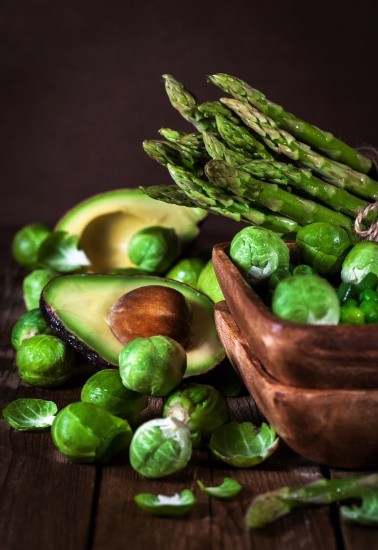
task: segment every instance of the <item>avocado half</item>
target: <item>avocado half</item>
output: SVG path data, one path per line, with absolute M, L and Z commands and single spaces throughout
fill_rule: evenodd
M 152 276 L 135 275 L 131 276 L 87 274 L 76 274 L 58 277 L 50 281 L 43 290 L 41 297 L 41 311 L 55 333 L 93 364 L 101 368 L 111 365 L 118 366 L 118 356 L 124 346 L 111 331 L 107 319 L 110 308 L 121 296 L 137 288 L 149 285 L 161 285 L 170 287 L 181 292 L 190 303 L 192 310 L 191 333 L 187 353 L 187 368 L 185 377 L 204 373 L 216 366 L 225 356 L 224 350 L 218 336 L 214 319 L 214 305 L 208 297 L 189 286 L 173 280 Z
M 96 195 L 83 201 L 67 212 L 56 224 L 55 229 L 68 232 L 79 237 L 79 246 L 85 252 L 91 263 L 90 270 L 99 273 L 109 271 L 113 269 L 135 266 L 128 258 L 127 248 L 130 238 L 137 232 L 145 227 L 158 225 L 175 229 L 184 247 L 193 240 L 199 233 L 198 223 L 206 217 L 207 213 L 199 208 L 192 208 L 169 204 L 151 198 L 139 189 L 118 189 Z

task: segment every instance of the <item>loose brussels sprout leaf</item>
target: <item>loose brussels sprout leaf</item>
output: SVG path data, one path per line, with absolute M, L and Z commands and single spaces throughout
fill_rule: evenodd
M 330 325 L 338 324 L 340 317 L 340 306 L 337 294 L 335 290 L 327 280 L 316 275 L 295 275 L 286 278 L 279 283 L 275 289 L 272 298 L 272 310 L 274 314 L 283 319 L 293 322 L 307 324 Z
M 302 262 L 314 268 L 317 273 L 322 274 L 328 274 L 335 273 L 340 267 L 349 249 L 352 247 L 353 243 L 347 230 L 339 226 L 326 222 L 316 222 L 303 227 L 297 233 L 295 244 L 295 249 L 301 258 Z
M 251 529 L 264 527 L 264 526 L 289 513 L 293 509 L 303 507 L 309 505 L 326 504 L 350 498 L 362 498 L 367 491 L 373 491 L 376 495 L 378 487 L 378 474 L 369 474 L 371 475 L 339 479 L 320 479 L 301 487 L 283 487 L 276 490 L 261 494 L 254 498 L 246 514 L 246 526 Z
M 378 275 L 378 243 L 370 241 L 356 243 L 348 253 L 343 262 L 341 270 L 341 278 L 343 282 L 348 282 L 358 284 L 362 281 L 362 279 L 370 273 Z
M 31 398 L 21 398 L 12 402 L 6 407 L 2 411 L 3 416 L 10 425 L 17 430 L 30 431 L 39 431 L 51 426 L 58 411 L 57 405 L 54 402 L 41 399 Z
M 91 264 L 83 251 L 78 249 L 78 237 L 63 231 L 53 231 L 50 236 L 46 238 L 40 247 L 38 254 L 38 261 L 46 267 L 61 273 L 69 273 Z
M 98 460 L 106 463 L 115 455 L 129 447 L 132 435 L 132 431 L 127 421 L 111 414 L 100 406 L 90 403 L 76 402 L 67 406 L 58 413 L 52 425 L 52 437 L 56 446 L 63 455 L 73 462 L 89 463 Z
M 71 375 L 75 357 L 74 353 L 70 347 L 56 337 L 51 335 L 40 335 L 40 334 L 23 341 L 17 351 L 16 362 L 19 374 L 22 379 L 29 384 L 41 387 L 53 387 L 63 384 Z
M 163 416 L 175 418 L 187 425 L 189 429 L 193 447 L 198 448 L 205 446 L 214 430 L 225 424 L 229 419 L 229 409 L 225 398 L 214 388 L 208 385 L 192 383 L 187 383 L 182 385 L 168 397 L 163 410 Z
M 139 508 L 153 515 L 162 516 L 179 516 L 187 514 L 194 506 L 197 500 L 191 490 L 184 490 L 180 493 L 177 493 L 172 496 L 160 495 L 161 494 L 155 495 L 151 493 L 141 493 L 135 496 L 134 499 Z
M 173 339 L 166 336 L 152 336 L 148 338 L 136 338 L 128 343 L 122 350 L 119 356 L 119 366 L 121 378 L 123 383 L 128 389 L 148 395 L 161 396 L 165 396 L 182 381 L 186 368 L 186 353 L 183 347 Z
M 36 269 L 29 274 L 25 277 L 22 284 L 23 290 L 23 296 L 25 305 L 28 310 L 34 309 L 39 307 L 41 293 L 46 284 L 52 279 L 57 276 L 57 273 L 48 269 Z
M 204 266 L 203 260 L 196 258 L 183 258 L 176 264 L 166 273 L 165 277 L 184 283 L 196 288 L 199 276 Z
M 198 278 L 197 285 L 197 289 L 201 292 L 208 296 L 214 303 L 224 300 L 224 296 L 219 284 L 214 268 L 213 261 L 209 260 L 205 265 L 201 271 Z
M 153 226 L 142 229 L 133 235 L 128 244 L 128 251 L 129 259 L 140 268 L 151 273 L 162 274 L 170 267 L 180 254 L 181 246 L 180 240 L 174 229 L 161 226 Z
M 225 477 L 221 485 L 214 487 L 207 487 L 199 480 L 196 481 L 202 491 L 212 496 L 217 498 L 226 500 L 231 499 L 237 495 L 242 489 L 242 485 L 235 480 L 229 477 Z
M 17 262 L 27 268 L 32 269 L 38 264 L 38 252 L 41 245 L 44 241 L 51 233 L 51 229 L 50 229 L 42 223 L 36 222 L 27 225 L 21 228 L 15 235 L 12 242 L 12 256 Z
M 190 459 L 192 451 L 192 447 L 189 430 L 183 423 L 174 418 L 157 418 L 149 421 L 141 425 L 136 431 L 132 439 L 130 447 L 130 461 L 131 465 L 137 472 L 146 477 L 153 478 L 164 477 L 181 470 L 186 466 Z
M 348 521 L 370 526 L 378 526 L 378 489 L 366 491 L 361 494 L 362 502 L 360 506 L 355 505 L 349 506 L 341 506 L 341 517 Z
M 277 449 L 279 440 L 276 436 L 274 430 L 264 423 L 258 428 L 250 422 L 245 422 L 239 423 L 234 421 L 224 425 L 212 433 L 210 440 L 209 446 L 214 455 L 227 464 L 241 468 L 247 468 L 260 463 L 270 456 Z
M 27 312 L 18 319 L 13 327 L 11 335 L 11 342 L 14 349 L 18 350 L 24 340 L 26 340 L 38 334 L 43 334 L 49 332 L 50 328 L 44 319 L 39 309 L 35 308 Z
M 88 403 L 93 403 L 102 407 L 112 414 L 128 420 L 131 425 L 135 425 L 139 419 L 142 411 L 147 406 L 148 400 L 148 396 L 127 389 L 122 383 L 119 371 L 112 369 L 104 369 L 94 374 L 87 380 L 82 389 L 81 394 L 81 401 Z
M 233 237 L 230 247 L 230 256 L 235 264 L 249 281 L 254 282 L 263 280 L 269 277 L 278 269 L 288 269 L 289 265 L 289 250 L 285 242 L 274 232 L 267 229 L 256 227 L 246 227 L 240 231 Z

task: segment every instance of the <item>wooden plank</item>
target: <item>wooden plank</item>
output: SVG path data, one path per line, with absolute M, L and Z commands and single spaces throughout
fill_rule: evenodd
M 0 533 L 1 547 L 9 550 L 29 548 L 29 550 L 45 548 L 80 550 L 86 548 L 91 521 L 91 514 L 97 467 L 71 464 L 61 456 L 53 444 L 49 431 L 41 433 L 20 432 L 10 428 L 3 418 L 0 424 Z M 82 383 L 88 375 L 88 366 L 78 365 L 74 376 L 64 388 L 52 390 L 44 390 L 30 386 L 20 381 L 15 367 L 14 353 L 10 345 L 10 334 L 13 324 L 24 311 L 21 295 L 21 282 L 23 273 L 13 266 L 1 271 L 0 282 L 2 311 L 1 316 L 2 331 L 0 336 L 1 368 L 0 405 L 1 409 L 13 400 L 22 397 L 39 397 L 55 401 L 59 408 L 70 402 L 78 400 Z

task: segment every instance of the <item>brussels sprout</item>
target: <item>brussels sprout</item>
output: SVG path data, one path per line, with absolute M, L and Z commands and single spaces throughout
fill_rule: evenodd
M 119 366 L 122 383 L 129 389 L 144 394 L 158 396 L 165 396 L 182 381 L 186 368 L 186 353 L 184 349 L 178 342 L 167 336 L 162 336 L 161 335 L 144 338 L 136 338 L 128 343 L 121 351 L 119 357 Z
M 39 307 L 41 293 L 45 285 L 52 279 L 57 276 L 56 272 L 46 269 L 38 269 L 33 271 L 26 276 L 23 281 L 23 297 L 25 305 L 28 310 L 34 309 Z
M 44 241 L 52 232 L 47 226 L 40 222 L 36 222 L 27 225 L 21 228 L 15 235 L 12 241 L 12 256 L 21 265 L 30 269 L 34 268 L 38 263 L 38 252 L 41 245 Z
M 74 462 L 90 463 L 97 460 L 105 462 L 109 460 L 118 453 L 128 448 L 132 437 L 132 431 L 127 421 L 113 415 L 98 405 L 91 403 L 76 402 L 67 406 L 58 413 L 52 425 L 52 437 L 56 446 L 63 455 Z
M 363 311 L 359 307 L 347 303 L 340 308 L 340 324 L 365 324 L 365 316 Z
M 193 447 L 197 448 L 206 445 L 213 431 L 229 421 L 229 409 L 225 398 L 214 388 L 208 385 L 192 383 L 186 383 L 168 397 L 163 412 L 163 417 L 173 417 L 179 420 L 189 427 Z
M 205 264 L 204 261 L 198 258 L 184 258 L 177 263 L 166 273 L 165 277 L 182 282 L 196 288 L 199 276 Z
M 49 332 L 50 328 L 44 319 L 39 309 L 37 308 L 27 312 L 18 319 L 13 327 L 11 335 L 11 342 L 13 347 L 17 350 L 25 340 L 39 334 L 44 334 Z
M 71 375 L 73 365 L 75 356 L 73 351 L 63 342 L 54 336 L 50 335 L 36 335 L 24 341 L 17 350 L 16 361 L 20 377 L 29 384 L 41 387 L 53 387 L 63 384 Z
M 123 384 L 119 372 L 114 369 L 104 369 L 94 374 L 87 380 L 82 389 L 81 394 L 81 401 L 96 404 L 102 407 L 112 414 L 127 419 L 132 426 L 138 421 L 143 410 L 147 406 L 148 400 L 148 396 L 129 390 Z
M 177 419 L 168 417 L 169 418 L 160 418 L 151 420 L 141 425 L 136 431 L 132 439 L 130 447 L 130 461 L 131 465 L 137 472 L 146 477 L 153 478 L 164 477 L 179 471 L 185 467 L 191 458 L 192 446 L 188 427 Z
M 17 430 L 32 431 L 39 431 L 47 428 L 51 426 L 58 410 L 57 406 L 54 402 L 41 399 L 31 398 L 21 398 L 15 400 L 2 410 L 3 416 L 10 425 Z
M 201 292 L 208 296 L 214 303 L 224 300 L 224 296 L 221 289 L 217 278 L 212 260 L 209 260 L 202 269 L 198 278 L 197 285 L 197 289 Z
M 70 234 L 64 231 L 54 231 L 47 237 L 41 245 L 38 252 L 38 260 L 41 264 L 50 269 L 62 273 L 69 273 L 90 265 L 90 262 L 85 253 L 78 248 L 78 237 Z
M 184 490 L 180 493 L 177 493 L 172 496 L 160 495 L 161 494 L 156 495 L 149 493 L 141 493 L 135 496 L 134 500 L 138 507 L 147 512 L 153 515 L 161 516 L 174 517 L 187 514 L 194 506 L 197 500 L 191 490 Z
M 338 324 L 340 315 L 340 307 L 338 297 L 336 292 L 330 284 L 323 278 L 317 275 L 296 275 L 288 277 L 279 283 L 274 291 L 272 299 L 272 310 L 274 314 L 283 319 L 298 323 L 331 325 Z
M 289 269 L 289 249 L 283 240 L 275 233 L 267 229 L 256 227 L 245 227 L 234 236 L 231 242 L 230 249 L 230 256 L 233 261 L 247 279 L 252 282 L 260 281 L 268 278 L 278 269 Z
M 326 222 L 316 222 L 303 227 L 298 231 L 295 243 L 295 250 L 299 255 L 302 262 L 307 264 L 314 268 L 317 273 L 322 274 L 330 274 L 338 271 L 348 251 L 353 245 L 351 237 L 347 230 L 337 225 Z
M 150 272 L 160 274 L 165 272 L 170 267 L 180 254 L 181 246 L 181 242 L 177 234 L 173 229 L 160 226 L 151 226 L 138 231 L 130 240 L 128 246 L 128 251 L 129 259 L 140 268 Z
M 219 428 L 211 435 L 209 446 L 214 455 L 227 464 L 241 468 L 245 468 L 259 464 L 267 458 L 277 449 L 279 440 L 276 436 L 274 430 L 264 423 L 258 428 L 250 422 L 231 422 Z
M 356 243 L 348 253 L 343 262 L 341 270 L 341 278 L 343 282 L 348 282 L 356 284 L 359 284 L 366 275 L 371 274 L 378 276 L 378 243 L 368 241 Z
M 219 499 L 228 500 L 236 496 L 242 489 L 242 485 L 235 480 L 229 477 L 225 477 L 221 485 L 214 487 L 206 487 L 200 480 L 196 480 L 198 485 L 202 491 L 214 497 Z

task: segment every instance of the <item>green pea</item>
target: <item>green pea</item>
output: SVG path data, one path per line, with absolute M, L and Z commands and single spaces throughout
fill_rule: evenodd
M 359 297 L 359 301 L 362 302 L 378 302 L 378 292 L 372 289 L 368 289 L 360 293 Z
M 344 308 L 358 308 L 358 304 L 357 300 L 351 298 L 346 300 L 344 300 L 346 301 L 342 304 Z
M 360 308 L 363 313 L 364 313 L 365 321 L 367 324 L 373 324 L 378 323 L 378 303 L 373 301 L 364 301 L 360 303 Z
M 364 324 L 365 320 L 364 312 L 360 308 L 351 306 L 342 306 L 340 309 L 340 324 Z

